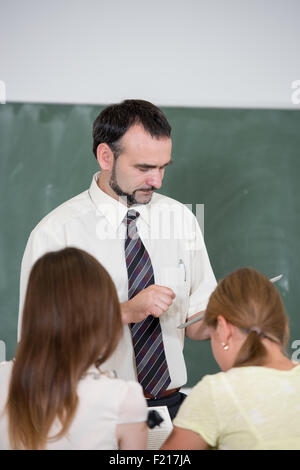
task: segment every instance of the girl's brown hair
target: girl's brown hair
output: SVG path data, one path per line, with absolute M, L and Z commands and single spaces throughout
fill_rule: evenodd
M 266 277 L 255 270 L 250 268 L 241 268 L 229 275 L 219 283 L 209 300 L 205 316 L 205 321 L 208 326 L 216 328 L 219 315 L 223 316 L 226 320 L 248 334 L 240 350 L 235 362 L 234 367 L 238 367 L 252 365 L 263 365 L 266 359 L 267 351 L 261 339 L 265 337 L 279 344 L 284 354 L 288 343 L 289 335 L 288 321 L 284 307 L 280 296 L 276 288 Z
M 52 437 L 58 438 L 65 434 L 69 427 L 75 414 L 78 402 L 77 391 L 78 381 L 93 363 L 98 367 L 110 357 L 117 345 L 122 332 L 120 306 L 115 287 L 107 271 L 90 254 L 75 248 L 66 248 L 60 251 L 47 253 L 34 264 L 30 274 L 23 312 L 21 337 L 13 367 L 7 404 L 9 427 L 9 438 L 13 449 L 41 449 L 45 447 L 51 427 L 57 417 L 62 426 L 58 434 Z

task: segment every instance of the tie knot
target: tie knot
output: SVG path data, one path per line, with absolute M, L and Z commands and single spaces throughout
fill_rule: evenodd
M 134 210 L 135 209 L 129 209 L 124 219 L 124 221 L 127 226 L 134 222 L 135 223 L 137 218 L 139 217 L 140 213 Z

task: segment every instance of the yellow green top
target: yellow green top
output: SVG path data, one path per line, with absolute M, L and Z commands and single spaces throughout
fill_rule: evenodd
M 288 371 L 282 371 L 270 368 L 253 366 L 247 367 L 234 368 L 228 371 L 206 376 L 196 385 L 183 403 L 173 423 L 176 426 L 199 433 L 206 442 L 213 448 L 228 450 L 237 449 L 263 449 L 267 450 L 276 449 L 300 449 L 300 364 Z

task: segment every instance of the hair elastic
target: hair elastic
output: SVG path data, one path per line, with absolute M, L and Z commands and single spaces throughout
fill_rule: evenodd
M 242 328 L 242 330 L 246 332 L 248 334 L 249 334 L 253 331 L 256 332 L 259 337 L 264 338 L 262 337 L 267 337 L 261 330 L 259 327 L 255 326 L 252 327 L 247 329 L 246 328 Z
M 259 327 L 255 326 L 252 327 L 248 329 L 245 329 L 244 331 L 249 334 L 250 333 L 253 331 L 257 333 L 258 336 L 262 338 L 266 338 L 278 344 L 280 344 L 280 343 L 279 339 L 272 335 L 268 333 L 269 334 L 265 334 Z
M 255 326 L 251 327 L 249 331 L 251 332 L 252 331 L 256 332 L 258 335 L 262 337 L 265 336 L 264 334 L 259 327 Z

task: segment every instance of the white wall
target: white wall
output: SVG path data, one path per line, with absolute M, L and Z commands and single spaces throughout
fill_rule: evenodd
M 190 106 L 296 108 L 291 100 L 292 82 L 300 78 L 300 0 L 78 0 L 0 0 L 0 79 L 6 84 L 6 101 L 81 103 L 108 103 L 131 97 L 148 99 L 159 105 L 183 105 Z

